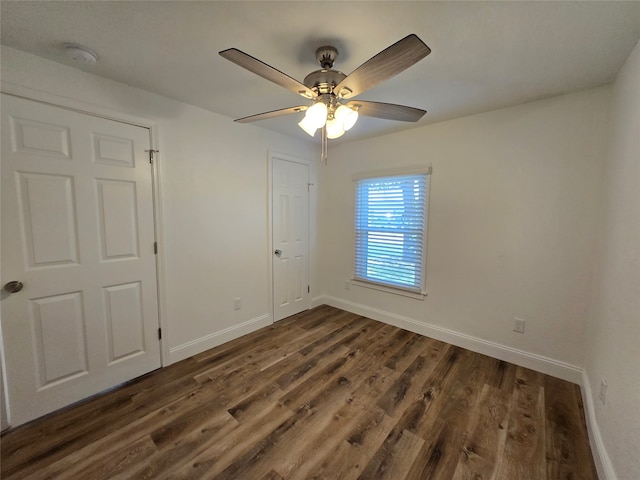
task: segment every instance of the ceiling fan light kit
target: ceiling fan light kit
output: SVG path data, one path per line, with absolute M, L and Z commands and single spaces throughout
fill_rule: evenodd
M 305 118 L 309 123 L 311 125 L 317 129 L 322 128 L 325 124 L 327 119 L 328 109 L 327 105 L 323 101 L 318 101 L 305 111 Z
M 312 137 L 314 136 L 316 132 L 319 127 L 318 127 L 314 125 L 312 120 L 305 115 L 305 116 L 298 124 L 306 133 Z
M 341 123 L 335 118 L 330 118 L 326 123 L 327 139 L 333 139 L 338 138 L 343 135 L 345 131 Z
M 336 110 L 335 115 L 336 119 L 341 122 L 345 131 L 350 130 L 355 124 L 358 118 L 358 111 L 350 107 L 344 105 L 340 105 Z
M 318 129 L 322 131 L 322 160 L 326 163 L 327 139 L 336 139 L 353 127 L 360 115 L 391 120 L 416 122 L 425 114 L 425 110 L 407 106 L 367 101 L 348 101 L 344 103 L 345 99 L 354 97 L 409 68 L 431 52 L 430 48 L 414 34 L 410 34 L 374 56 L 348 75 L 332 68 L 338 53 L 337 48 L 330 46 L 322 46 L 316 50 L 316 58 L 322 68 L 307 75 L 302 83 L 265 63 L 237 49 L 232 48 L 218 52 L 221 56 L 234 63 L 305 98 L 315 100 L 311 106 L 295 106 L 242 118 L 235 121 L 246 123 L 305 111 L 304 117 L 298 124 L 306 133 L 313 137 Z
M 350 107 L 337 102 L 335 96 L 333 97 L 329 94 L 322 94 L 316 102 L 306 110 L 305 117 L 298 124 L 306 133 L 313 137 L 318 129 L 326 127 L 327 131 L 327 138 L 332 139 L 340 137 L 354 125 L 358 118 L 357 107 Z

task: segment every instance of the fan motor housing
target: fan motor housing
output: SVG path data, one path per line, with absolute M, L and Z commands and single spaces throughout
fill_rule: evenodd
M 331 69 L 322 69 L 313 72 L 306 76 L 303 83 L 311 89 L 316 90 L 320 94 L 327 94 L 333 92 L 333 88 L 343 80 L 346 76 L 345 74 L 339 71 Z
M 327 45 L 317 48 L 316 53 L 316 59 L 320 64 L 322 68 L 307 75 L 304 80 L 304 85 L 320 94 L 332 94 L 334 87 L 344 79 L 346 75 L 339 71 L 333 69 L 333 64 L 338 56 L 338 51 L 334 46 Z

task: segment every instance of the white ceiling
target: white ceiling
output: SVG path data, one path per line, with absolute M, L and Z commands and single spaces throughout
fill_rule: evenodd
M 334 67 L 348 74 L 372 56 L 408 34 L 415 33 L 432 48 L 432 54 L 399 75 L 360 95 L 360 99 L 408 105 L 429 110 L 418 124 L 363 118 L 341 140 L 349 140 L 427 124 L 605 84 L 612 81 L 640 36 L 640 1 L 500 2 L 424 2 L 236 1 L 79 1 L 3 1 L 0 5 L 2 44 L 216 112 L 232 118 L 308 103 L 293 93 L 244 70 L 219 56 L 217 52 L 234 46 L 301 81 L 310 72 L 319 68 L 313 53 L 318 46 L 332 43 L 340 52 Z M 85 45 L 99 54 L 98 64 L 91 67 L 81 66 L 64 55 L 62 45 L 65 41 Z M 296 125 L 302 113 L 258 122 L 261 127 L 309 139 Z

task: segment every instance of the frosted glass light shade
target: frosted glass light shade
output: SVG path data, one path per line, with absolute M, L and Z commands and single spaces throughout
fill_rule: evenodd
M 316 128 L 321 128 L 325 125 L 327 117 L 327 106 L 321 102 L 317 102 L 306 110 L 305 118 L 308 122 L 308 125 L 312 126 Z
M 341 123 L 338 119 L 334 118 L 326 121 L 326 130 L 328 139 L 334 139 L 339 137 L 343 135 L 345 131 Z
M 335 116 L 338 121 L 342 123 L 342 128 L 346 131 L 350 130 L 356 122 L 358 118 L 358 112 L 345 105 L 340 105 L 335 112 Z
M 314 136 L 317 129 L 317 127 L 312 124 L 312 123 L 306 115 L 298 124 L 306 133 L 313 137 Z

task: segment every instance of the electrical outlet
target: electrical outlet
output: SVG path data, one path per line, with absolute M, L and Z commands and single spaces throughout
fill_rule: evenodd
M 239 310 L 242 308 L 242 300 L 239 296 L 238 298 L 235 298 L 234 300 L 233 307 L 234 305 L 234 310 L 238 311 Z
M 520 333 L 524 333 L 525 331 L 525 320 L 520 318 L 514 318 L 514 326 L 513 331 Z
M 600 387 L 599 398 L 602 404 L 604 405 L 606 401 L 606 397 L 607 385 L 608 387 L 605 377 L 601 379 Z

